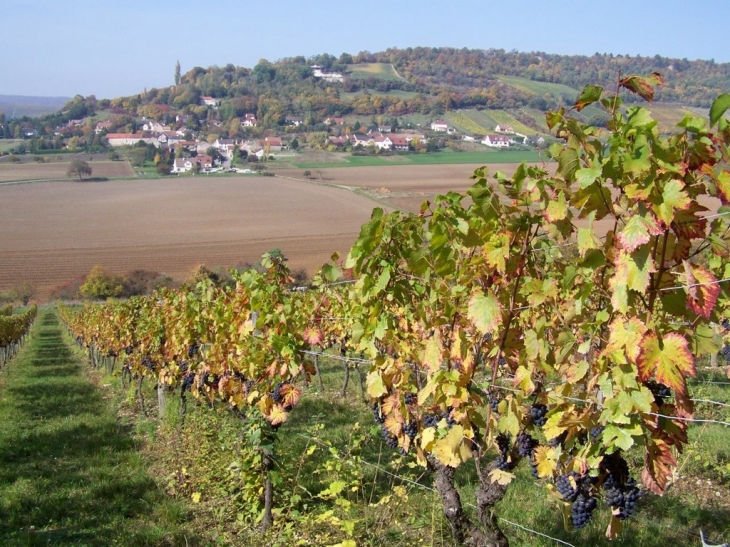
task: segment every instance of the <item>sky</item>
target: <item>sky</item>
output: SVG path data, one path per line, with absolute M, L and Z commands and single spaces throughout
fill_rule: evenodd
M 245 0 L 219 0 L 209 2 L 186 0 L 3 0 L 0 4 L 0 51 L 5 52 L 0 66 L 0 95 L 62 96 L 93 95 L 100 99 L 131 95 L 173 84 L 175 62 L 180 61 L 183 74 L 194 67 L 232 64 L 252 68 L 261 59 L 272 61 L 287 57 L 382 51 L 390 47 L 447 47 L 512 50 L 585 55 L 604 53 L 700 59 L 730 62 L 730 48 L 722 37 L 730 12 L 730 0 L 595 1 L 501 0 L 400 0 L 356 2 L 321 0 L 280 0 L 264 2 Z

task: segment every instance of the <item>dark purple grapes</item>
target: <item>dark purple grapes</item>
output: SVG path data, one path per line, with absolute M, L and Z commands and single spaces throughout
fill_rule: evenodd
M 725 344 L 722 350 L 722 354 L 725 359 L 727 364 L 730 365 L 730 346 L 729 344 Z
M 602 434 L 605 429 L 605 426 L 597 426 L 592 428 L 591 428 L 589 432 L 591 439 L 594 440 L 598 438 Z
M 418 432 L 417 422 L 410 422 L 407 424 L 403 424 L 402 429 L 405 435 L 407 435 L 412 441 L 416 436 Z
M 379 424 L 383 424 L 385 420 L 385 417 L 381 414 L 380 410 L 380 406 L 378 402 L 375 402 L 371 407 L 373 414 L 375 422 Z
M 585 527 L 590 520 L 591 516 L 597 505 L 596 499 L 589 494 L 581 493 L 573 503 L 572 508 L 571 520 L 574 527 L 579 529 Z
M 394 449 L 398 446 L 398 441 L 396 437 L 392 435 L 388 429 L 383 425 L 381 425 L 381 433 L 386 444 L 389 448 Z
M 671 396 L 671 390 L 666 386 L 660 383 L 651 380 L 646 383 L 646 385 L 653 395 L 657 406 L 662 406 L 665 399 Z
M 516 438 L 518 453 L 521 457 L 531 458 L 533 453 L 535 449 L 539 443 L 533 438 L 524 430 L 521 430 L 518 434 Z
M 427 415 L 422 418 L 422 420 L 424 428 L 433 427 L 437 427 L 440 420 L 439 417 L 432 415 Z
M 580 483 L 576 473 L 574 472 L 570 472 L 567 474 L 561 475 L 556 479 L 555 484 L 557 490 L 566 501 L 571 502 L 575 501 L 580 491 Z M 572 478 L 575 483 L 575 488 L 569 479 Z
M 532 421 L 535 426 L 541 427 L 545 425 L 547 421 L 547 407 L 543 404 L 538 403 L 531 406 L 530 413 Z
M 488 401 L 492 412 L 497 413 L 498 411 L 498 406 L 502 399 L 501 394 L 497 389 L 490 388 L 488 397 L 489 397 Z
M 281 394 L 281 389 L 284 385 L 281 383 L 277 383 L 272 394 L 272 399 L 275 404 L 281 403 L 283 401 L 283 397 Z
M 416 395 L 411 393 L 406 393 L 404 398 L 406 406 L 407 405 L 412 405 L 416 404 L 417 400 L 417 399 Z

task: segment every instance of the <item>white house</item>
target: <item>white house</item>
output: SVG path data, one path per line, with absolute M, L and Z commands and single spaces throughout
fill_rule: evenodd
M 504 124 L 497 124 L 494 131 L 503 133 L 514 134 L 515 132 L 511 125 Z
M 201 105 L 207 106 L 218 107 L 220 103 L 220 100 L 212 97 L 210 96 L 202 96 L 200 97 Z
M 135 145 L 140 141 L 159 147 L 160 143 L 157 138 L 148 133 L 136 133 L 132 134 L 126 133 L 108 133 L 106 136 L 108 142 L 110 146 L 114 147 L 116 146 Z
M 486 135 L 481 142 L 483 144 L 490 147 L 505 148 L 510 146 L 509 138 L 504 135 Z
M 213 161 L 211 157 L 207 156 L 197 156 L 197 157 L 175 158 L 171 172 L 176 173 L 181 173 L 191 171 L 196 165 L 202 170 L 213 168 Z
M 95 128 L 95 134 L 99 135 L 101 133 L 106 130 L 107 132 L 111 129 L 113 125 L 111 121 L 104 121 L 102 122 L 98 122 Z
M 151 132 L 160 133 L 171 130 L 169 126 L 165 126 L 156 121 L 148 121 L 142 126 L 142 130 Z
M 448 123 L 442 120 L 437 120 L 433 122 L 432 122 L 430 128 L 431 126 L 431 130 L 435 131 L 446 132 L 448 131 L 449 127 Z
M 297 126 L 297 127 L 303 124 L 303 118 L 295 116 L 287 116 L 286 115 L 285 120 L 286 125 L 293 126 Z
M 321 66 L 317 65 L 313 65 L 309 68 L 311 68 L 313 72 L 313 76 L 316 78 L 322 79 L 328 82 L 341 82 L 344 80 L 344 76 L 340 73 L 330 72 L 326 72 Z
M 244 127 L 256 127 L 257 123 L 256 116 L 252 113 L 246 113 L 244 118 L 241 124 Z

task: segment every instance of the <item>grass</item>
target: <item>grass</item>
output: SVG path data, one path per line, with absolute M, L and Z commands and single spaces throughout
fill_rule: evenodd
M 419 93 L 399 90 L 392 90 L 387 92 L 375 91 L 368 92 L 373 96 L 397 97 L 404 99 L 411 99 L 417 96 Z M 364 91 L 351 92 L 342 92 L 340 96 L 344 102 L 349 102 L 355 98 L 364 94 Z
M 165 496 L 146 472 L 148 464 L 140 454 L 130 426 L 121 424 L 102 393 L 86 376 L 81 361 L 69 346 L 54 310 L 46 310 L 40 314 L 28 343 L 16 359 L 10 362 L 0 377 L 0 544 L 5 547 L 52 546 L 90 547 L 95 546 L 168 546 L 201 544 L 184 528 L 188 513 L 184 505 Z
M 524 78 L 509 76 L 498 76 L 498 80 L 510 86 L 522 91 L 540 96 L 548 95 L 560 99 L 566 99 L 573 102 L 578 95 L 578 90 L 563 84 L 558 84 L 531 80 Z
M 403 80 L 397 73 L 392 64 L 388 63 L 361 63 L 357 64 L 348 65 L 348 70 L 352 79 L 366 79 L 370 77 L 385 80 Z
M 399 165 L 428 165 L 451 164 L 477 164 L 535 162 L 540 161 L 538 153 L 531 151 L 498 151 L 490 150 L 470 152 L 463 152 L 444 150 L 440 152 L 427 154 L 416 154 L 389 156 L 344 156 L 345 162 L 335 162 L 307 163 L 303 162 L 293 163 L 296 168 L 308 168 L 353 167 Z
M 0 139 L 0 153 L 9 151 L 14 148 L 21 143 L 26 142 L 22 139 Z

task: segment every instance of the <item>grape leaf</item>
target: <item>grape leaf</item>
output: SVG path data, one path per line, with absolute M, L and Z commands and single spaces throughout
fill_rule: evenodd
M 280 389 L 280 394 L 283 398 L 284 406 L 287 407 L 287 406 L 292 407 L 297 405 L 301 397 L 301 390 L 297 387 L 292 384 L 284 384 Z
M 723 170 L 715 179 L 717 189 L 717 193 L 723 205 L 730 205 L 730 174 L 727 170 Z
M 302 334 L 304 340 L 308 343 L 313 346 L 319 345 L 323 341 L 323 336 L 321 330 L 317 327 L 307 327 Z
M 280 424 L 286 421 L 289 415 L 281 404 L 274 404 L 271 409 L 267 417 L 272 426 Z
M 676 209 L 684 210 L 688 208 L 691 202 L 691 198 L 684 190 L 685 184 L 679 180 L 671 180 L 665 186 L 661 196 L 661 202 L 654 205 L 653 209 L 658 219 L 668 226 L 673 222 Z
M 541 478 L 552 476 L 557 467 L 556 453 L 555 449 L 542 445 L 537 447 L 534 453 L 534 464 L 536 464 L 538 476 Z
M 661 74 L 657 72 L 654 72 L 650 75 L 645 77 L 634 75 L 620 79 L 619 86 L 629 90 L 639 95 L 645 100 L 652 102 L 654 95 L 654 86 L 663 84 L 663 78 Z
M 515 477 L 515 475 L 506 471 L 494 468 L 489 474 L 490 481 L 496 483 L 502 486 L 508 486 Z
M 501 310 L 501 306 L 498 300 L 490 294 L 476 293 L 470 298 L 468 309 L 468 317 L 482 334 L 492 333 L 498 328 L 502 321 Z
M 368 373 L 367 380 L 367 392 L 370 397 L 375 398 L 379 398 L 387 393 L 382 377 L 379 371 L 375 370 Z
M 631 217 L 618 234 L 617 239 L 620 247 L 630 252 L 649 241 L 652 235 L 657 235 L 663 233 L 654 219 L 647 215 L 636 214 Z
M 549 201 L 550 202 L 545 210 L 545 217 L 549 222 L 553 222 L 565 219 L 567 217 L 568 209 L 564 192 L 560 191 L 556 200 Z
M 625 317 L 617 316 L 610 325 L 609 332 L 609 341 L 605 350 L 607 354 L 625 353 L 628 357 L 630 362 L 635 363 L 640 351 L 639 345 L 647 330 L 645 325 L 640 319 L 633 317 L 626 321 Z M 618 356 L 613 355 L 614 359 L 620 363 Z
M 432 451 L 439 461 L 445 465 L 452 467 L 458 467 L 462 461 L 462 454 L 460 448 L 463 441 L 464 434 L 463 427 L 459 425 L 456 425 L 451 428 L 446 436 L 437 442 Z
M 645 466 L 641 474 L 641 478 L 644 485 L 650 490 L 658 495 L 662 495 L 665 491 L 669 483 L 673 476 L 673 471 L 677 463 L 670 445 L 660 438 L 652 438 L 646 445 L 646 451 L 644 457 Z
M 678 333 L 668 333 L 660 340 L 653 332 L 646 335 L 640 345 L 641 350 L 637 362 L 640 378 L 643 382 L 653 378 L 686 397 L 687 391 L 685 377 L 695 377 L 695 359 L 688 347 L 688 343 L 685 337 Z
M 687 261 L 684 261 L 685 270 L 687 278 L 687 284 L 686 288 L 687 296 L 687 306 L 697 314 L 709 319 L 714 309 L 721 290 L 716 277 L 708 270 L 698 265 L 694 265 Z
M 577 111 L 580 111 L 587 106 L 599 100 L 600 100 L 603 89 L 602 87 L 595 85 L 586 85 L 581 92 L 575 102 L 574 107 Z
M 710 125 L 711 127 L 718 123 L 721 118 L 730 107 L 730 94 L 722 94 L 716 98 L 711 105 L 709 117 L 710 117 Z

